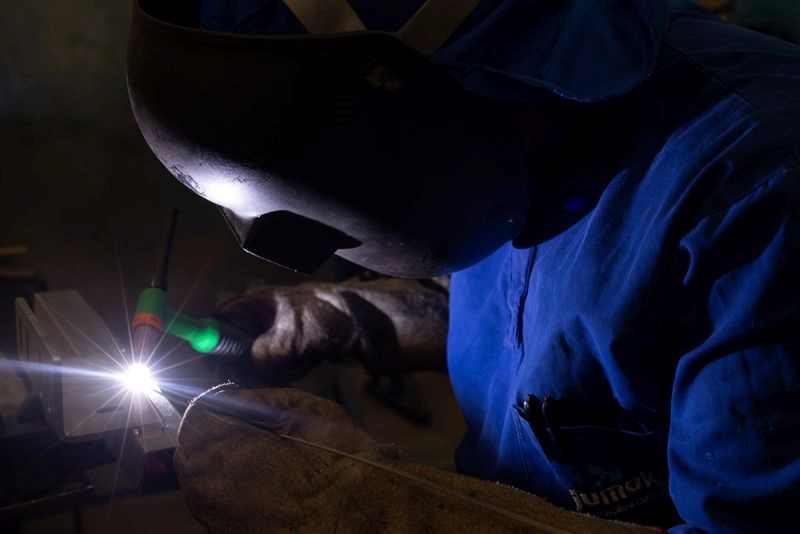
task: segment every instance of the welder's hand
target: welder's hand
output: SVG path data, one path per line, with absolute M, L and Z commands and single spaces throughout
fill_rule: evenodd
M 285 385 L 303 376 L 323 359 L 336 360 L 352 352 L 357 337 L 351 317 L 326 300 L 319 297 L 312 286 L 285 287 L 281 286 L 265 286 L 255 291 L 227 302 L 217 311 L 213 313 L 214 318 L 229 324 L 254 338 L 251 354 L 254 370 L 270 385 Z
M 353 280 L 339 284 L 307 284 L 291 287 L 267 286 L 228 302 L 213 316 L 254 337 L 252 352 L 254 369 L 271 385 L 285 385 L 303 375 L 322 360 L 337 361 L 345 357 L 356 357 L 372 373 L 420 370 L 446 370 L 445 350 L 448 322 L 448 294 L 446 288 L 431 282 L 395 279 L 380 279 L 369 281 Z
M 246 532 L 321 531 L 314 526 L 331 525 L 348 490 L 369 467 L 318 448 L 291 440 L 281 435 L 299 438 L 371 459 L 392 458 L 398 455 L 396 448 L 379 444 L 355 423 L 338 404 L 298 390 L 275 389 L 226 390 L 222 387 L 208 392 L 192 403 L 182 421 L 174 461 L 181 485 L 192 513 L 213 532 Z
M 202 395 L 188 408 L 180 427 L 174 464 L 191 513 L 214 534 L 251 532 L 292 533 L 320 533 L 409 532 L 532 533 L 575 532 L 601 534 L 652 534 L 652 530 L 568 512 L 534 496 L 506 486 L 424 466 L 402 463 L 396 448 L 376 442 L 335 403 L 295 389 L 225 390 L 225 386 Z

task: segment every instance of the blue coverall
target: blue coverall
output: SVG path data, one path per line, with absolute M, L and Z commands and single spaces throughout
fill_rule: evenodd
M 698 529 L 716 532 L 790 532 L 800 525 L 800 315 L 800 48 L 717 21 L 692 5 L 674 11 L 656 70 L 642 86 L 621 99 L 581 110 L 579 105 L 553 147 L 543 146 L 531 168 L 538 181 L 574 183 L 608 180 L 594 208 L 579 222 L 550 240 L 523 250 L 507 245 L 478 265 L 452 276 L 449 372 L 470 431 L 458 451 L 461 469 L 474 475 L 515 485 L 570 509 L 648 524 L 675 525 L 674 533 Z M 670 499 L 682 519 L 670 520 Z

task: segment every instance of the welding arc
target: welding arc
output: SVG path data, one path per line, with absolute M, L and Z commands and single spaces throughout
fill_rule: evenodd
M 167 275 L 172 245 L 177 219 L 177 209 L 173 207 L 168 211 L 167 222 L 163 236 L 159 255 L 156 261 L 153 277 L 150 283 L 150 287 L 159 288 L 166 292 L 167 286 Z
M 570 534 L 570 532 L 562 529 L 536 520 L 473 497 L 438 483 L 366 458 L 339 450 L 335 448 L 286 434 L 277 434 L 282 438 L 326 451 L 385 471 L 400 477 L 405 478 L 423 486 L 442 492 L 456 498 L 506 517 L 512 520 L 540 530 L 548 534 Z

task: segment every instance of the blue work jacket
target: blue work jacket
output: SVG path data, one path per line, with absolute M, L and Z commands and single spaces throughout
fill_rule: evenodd
M 627 96 L 602 103 L 564 105 L 543 145 L 531 155 L 531 173 L 540 197 L 535 197 L 532 224 L 555 225 L 553 215 L 567 221 L 531 244 L 506 245 L 478 264 L 453 276 L 448 357 L 451 380 L 469 429 L 456 455 L 462 472 L 519 487 L 571 510 L 669 528 L 674 532 L 791 532 L 800 526 L 800 220 L 800 169 L 800 48 L 723 22 L 696 6 L 681 2 L 674 10 L 656 68 L 646 82 Z

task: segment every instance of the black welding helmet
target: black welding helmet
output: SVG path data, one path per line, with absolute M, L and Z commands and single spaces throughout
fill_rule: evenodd
M 553 93 L 577 100 L 602 99 L 622 93 L 641 82 L 651 68 L 661 28 L 661 18 L 636 19 L 644 30 L 636 54 L 625 54 L 624 68 L 599 69 L 586 81 L 571 68 L 553 69 L 526 52 L 521 66 L 504 67 L 463 55 L 471 39 L 480 38 L 480 20 L 490 16 L 513 20 L 513 14 L 476 0 L 430 0 L 411 11 L 409 20 L 395 31 L 366 29 L 357 12 L 344 0 L 284 0 L 280 5 L 293 21 L 309 33 L 257 35 L 239 27 L 232 32 L 201 29 L 202 0 L 135 0 L 128 53 L 128 85 L 134 115 L 146 140 L 165 167 L 188 188 L 219 206 L 245 251 L 303 273 L 311 273 L 333 253 L 373 270 L 394 276 L 425 277 L 451 272 L 470 266 L 521 232 L 531 203 L 522 136 L 510 100 L 534 100 Z M 539 11 L 570 15 L 570 7 L 551 7 L 539 0 Z M 532 61 L 551 74 L 525 73 L 525 61 Z M 491 58 L 503 54 L 472 45 L 472 50 Z M 618 48 L 622 54 L 631 43 L 621 43 Z

